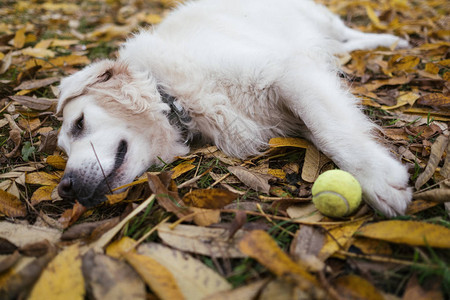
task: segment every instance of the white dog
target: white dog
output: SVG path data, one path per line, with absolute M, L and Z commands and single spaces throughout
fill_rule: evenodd
M 75 198 L 84 205 L 91 206 L 105 200 L 104 194 L 115 188 L 131 181 L 153 164 L 173 161 L 175 156 L 189 153 L 189 139 L 196 134 L 215 144 L 228 155 L 243 158 L 260 153 L 272 137 L 287 135 L 305 136 L 342 169 L 352 173 L 362 185 L 365 200 L 372 206 L 389 216 L 403 213 L 411 198 L 407 170 L 381 146 L 375 142 L 371 134 L 374 126 L 359 110 L 356 99 L 340 83 L 336 70 L 333 53 L 393 45 L 407 47 L 407 42 L 392 35 L 362 33 L 346 27 L 340 19 L 325 8 L 309 0 L 202 0 L 182 5 L 168 16 L 156 29 L 138 33 L 124 44 L 116 61 L 106 60 L 95 63 L 61 81 L 58 113 L 63 113 L 64 120 L 59 137 L 59 146 L 65 150 L 69 158 L 65 173 L 59 187 L 59 193 L 64 198 Z

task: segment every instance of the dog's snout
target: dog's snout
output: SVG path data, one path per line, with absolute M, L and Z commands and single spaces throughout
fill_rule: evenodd
M 65 175 L 60 182 L 58 186 L 58 193 L 60 197 L 65 198 L 73 198 L 75 197 L 73 189 L 73 179 L 69 176 Z

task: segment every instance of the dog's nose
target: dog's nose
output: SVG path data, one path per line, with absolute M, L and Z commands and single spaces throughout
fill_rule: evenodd
M 58 186 L 58 193 L 60 197 L 65 198 L 74 198 L 73 186 L 73 182 L 70 176 L 64 176 L 60 182 Z

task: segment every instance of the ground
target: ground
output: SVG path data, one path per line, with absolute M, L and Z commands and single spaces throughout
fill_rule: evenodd
M 108 202 L 92 209 L 60 199 L 55 189 L 63 173 L 66 157 L 56 146 L 56 138 L 61 122 L 54 114 L 60 79 L 98 59 L 115 57 L 118 47 L 130 33 L 140 27 L 157 25 L 174 4 L 171 0 L 126 1 L 114 0 L 92 1 L 6 1 L 0 3 L 0 297 L 12 299 L 27 297 L 35 299 L 84 298 L 167 298 L 261 299 L 298 297 L 344 299 L 442 299 L 450 297 L 450 225 L 448 208 L 450 167 L 448 122 L 450 118 L 450 56 L 450 6 L 446 0 L 411 1 L 401 0 L 364 1 L 320 0 L 352 27 L 366 32 L 388 32 L 407 39 L 412 48 L 402 50 L 384 49 L 357 51 L 339 57 L 345 81 L 364 107 L 365 113 L 385 131 L 378 138 L 410 168 L 411 185 L 415 187 L 414 200 L 405 216 L 389 219 L 363 204 L 354 215 L 339 219 L 328 218 L 320 214 L 311 202 L 311 187 L 319 174 L 336 166 L 308 142 L 300 139 L 278 138 L 271 141 L 271 146 L 263 155 L 243 161 L 228 157 L 213 146 L 196 147 L 191 154 L 161 168 L 152 168 L 122 194 L 110 196 Z

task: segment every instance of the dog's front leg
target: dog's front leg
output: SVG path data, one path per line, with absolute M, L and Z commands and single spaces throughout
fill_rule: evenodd
M 403 214 L 412 196 L 411 190 L 408 186 L 409 177 L 406 168 L 398 161 L 391 156 L 387 149 L 377 143 L 371 133 L 375 126 L 365 117 L 356 104 L 356 99 L 341 87 L 338 77 L 325 66 L 302 59 L 301 63 L 288 65 L 279 84 L 281 95 L 287 104 L 303 121 L 310 131 L 311 139 L 320 150 L 331 158 L 340 168 L 353 174 L 361 183 L 365 200 L 372 206 L 388 216 Z M 308 70 L 303 73 L 299 70 Z

